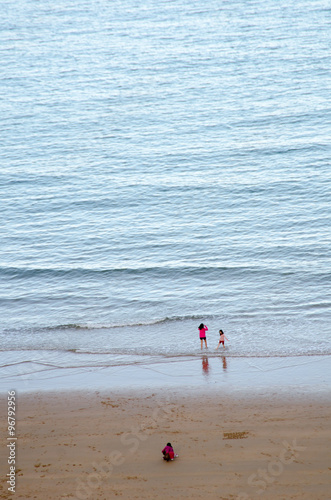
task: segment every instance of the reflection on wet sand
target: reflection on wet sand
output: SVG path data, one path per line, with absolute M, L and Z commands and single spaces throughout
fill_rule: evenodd
M 205 355 L 203 355 L 202 358 L 202 366 L 203 374 L 206 376 L 210 375 L 209 374 L 209 364 L 208 357 Z

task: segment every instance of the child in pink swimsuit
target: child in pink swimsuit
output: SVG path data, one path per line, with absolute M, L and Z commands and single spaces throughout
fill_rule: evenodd
M 219 330 L 220 337 L 218 345 L 216 348 L 216 351 L 221 343 L 222 345 L 223 343 L 223 348 L 225 347 L 224 343 L 224 339 L 225 340 L 229 341 L 228 340 L 223 331 L 221 330 Z
M 207 330 L 208 332 L 208 327 L 202 323 L 201 323 L 198 328 L 199 328 L 201 344 L 201 350 L 203 347 L 203 340 L 205 344 L 206 349 L 207 348 L 206 333 Z

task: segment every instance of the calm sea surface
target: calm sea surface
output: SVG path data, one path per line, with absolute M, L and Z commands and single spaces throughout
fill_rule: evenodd
M 331 79 L 331 10 L 329 0 L 216 0 L 188 1 L 82 0 L 70 1 L 0 0 L 1 112 L 0 344 L 2 373 L 38 370 L 41 363 L 62 366 L 127 364 L 176 356 L 195 356 L 201 352 L 197 326 L 203 321 L 209 326 L 208 339 L 211 348 L 217 345 L 219 328 L 223 328 L 228 338 L 228 357 L 331 355 L 330 229 Z

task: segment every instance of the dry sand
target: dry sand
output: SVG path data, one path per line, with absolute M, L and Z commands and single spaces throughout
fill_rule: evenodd
M 219 392 L 205 394 L 148 390 L 139 392 L 49 393 L 17 395 L 16 472 L 15 494 L 9 493 L 6 475 L 9 471 L 8 459 L 7 398 L 1 397 L 2 430 L 0 498 L 51 500 L 67 499 L 167 499 L 171 497 L 181 499 L 300 499 L 319 500 L 331 498 L 330 412 L 330 399 L 312 396 L 263 396 L 223 395 Z M 162 460 L 161 450 L 170 440 L 180 458 L 168 463 Z

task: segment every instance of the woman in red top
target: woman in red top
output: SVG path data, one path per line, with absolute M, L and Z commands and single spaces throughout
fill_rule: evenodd
M 201 348 L 202 350 L 203 346 L 203 341 L 205 342 L 205 346 L 207 349 L 206 333 L 204 332 L 208 331 L 208 327 L 202 323 L 198 326 L 200 332 Z

